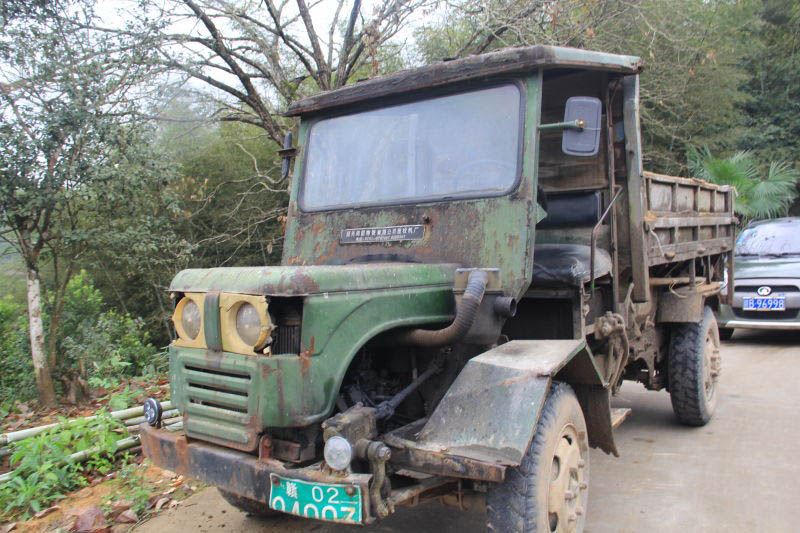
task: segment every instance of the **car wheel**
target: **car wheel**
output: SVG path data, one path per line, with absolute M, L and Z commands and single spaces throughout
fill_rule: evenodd
M 554 531 L 576 533 L 583 531 L 588 499 L 589 456 L 586 425 L 582 411 L 574 392 L 568 384 L 558 383 L 552 387 L 537 425 L 534 437 L 519 467 L 507 469 L 504 482 L 489 487 L 486 498 L 487 527 L 489 531 L 508 533 L 522 532 L 541 533 Z
M 680 324 L 673 328 L 671 336 L 668 362 L 669 388 L 673 410 L 681 423 L 694 426 L 704 426 L 711 418 L 716 406 L 717 397 L 716 390 L 721 367 L 720 360 L 720 337 L 715 318 L 710 308 L 705 307 L 702 322 Z

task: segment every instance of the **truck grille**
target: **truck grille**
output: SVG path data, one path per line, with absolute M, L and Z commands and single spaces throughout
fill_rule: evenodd
M 273 354 L 298 354 L 300 351 L 300 325 L 279 325 L 272 334 L 273 338 L 272 351 Z
M 223 416 L 227 414 L 248 415 L 249 393 L 251 375 L 244 373 L 236 373 L 201 367 L 194 364 L 185 364 L 184 368 L 186 383 L 187 406 L 201 407 L 200 411 L 210 417 Z
M 740 293 L 756 293 L 758 288 L 765 286 L 771 287 L 771 293 L 779 293 L 800 292 L 797 286 L 793 285 L 777 285 L 761 284 L 759 285 L 737 285 L 735 288 L 735 292 Z

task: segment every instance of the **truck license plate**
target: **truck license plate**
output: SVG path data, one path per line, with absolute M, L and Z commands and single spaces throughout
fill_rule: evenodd
M 361 489 L 358 485 L 331 484 L 310 482 L 282 477 L 276 474 L 270 474 L 271 488 L 269 503 L 269 508 L 303 517 L 345 523 L 362 524 Z
M 784 295 L 779 297 L 745 297 L 744 300 L 743 310 L 748 311 L 748 310 L 763 311 L 785 311 L 785 299 Z

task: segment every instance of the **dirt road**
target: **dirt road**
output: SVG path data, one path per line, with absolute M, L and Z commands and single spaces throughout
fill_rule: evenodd
M 656 531 L 663 532 L 705 531 L 746 532 L 800 531 L 800 355 L 800 334 L 772 332 L 738 332 L 722 348 L 723 370 L 717 414 L 708 426 L 694 429 L 676 425 L 667 392 L 649 392 L 634 384 L 625 384 L 615 403 L 634 409 L 631 417 L 615 432 L 621 458 L 610 457 L 593 450 L 591 456 L 590 502 L 586 529 L 587 533 Z M 463 512 L 434 503 L 414 509 L 402 508 L 394 516 L 368 528 L 352 528 L 286 517 L 269 520 L 251 518 L 225 503 L 214 489 L 206 489 L 177 507 L 135 528 L 138 533 L 164 533 L 169 531 L 206 532 L 270 532 L 285 531 L 352 532 L 485 532 L 482 515 Z

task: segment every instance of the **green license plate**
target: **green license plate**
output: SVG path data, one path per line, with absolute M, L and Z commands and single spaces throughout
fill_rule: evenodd
M 271 488 L 269 503 L 270 508 L 302 517 L 345 523 L 362 524 L 361 489 L 356 485 L 333 484 L 310 482 L 282 477 L 276 474 L 270 474 Z M 352 494 L 348 494 L 348 488 Z

